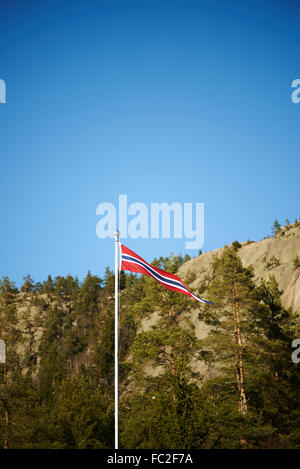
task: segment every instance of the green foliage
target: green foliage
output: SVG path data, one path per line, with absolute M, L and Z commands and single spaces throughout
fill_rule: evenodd
M 111 447 L 113 440 L 113 410 L 109 399 L 105 396 L 100 388 L 95 385 L 90 377 L 85 372 L 81 372 L 76 376 L 64 379 L 55 391 L 55 400 L 53 404 L 53 413 L 46 418 L 47 436 L 52 448 L 56 448 L 100 449 Z
M 149 317 L 155 314 L 157 318 L 154 324 L 148 329 L 142 330 L 138 333 L 130 350 L 131 379 L 134 384 L 135 391 L 128 400 L 124 402 L 122 417 L 122 443 L 124 447 L 155 448 L 184 448 L 195 447 L 197 434 L 195 427 L 199 417 L 195 411 L 194 399 L 196 374 L 192 371 L 191 362 L 198 352 L 198 342 L 195 336 L 194 329 L 189 317 L 192 304 L 190 298 L 168 291 L 152 279 L 147 277 L 143 280 L 144 294 L 134 306 L 134 311 L 137 316 Z M 156 263 L 161 268 L 175 272 L 181 261 L 177 258 L 172 256 L 165 259 L 160 258 Z M 154 379 L 148 372 L 159 368 L 159 375 Z
M 34 283 L 30 275 L 26 275 L 28 276 L 24 277 L 24 283 L 21 288 L 21 292 L 28 293 L 34 291 Z
M 201 402 L 199 398 L 199 392 L 197 388 L 186 381 L 173 382 L 165 378 L 156 378 L 152 380 L 152 387 L 142 393 L 136 393 L 124 402 L 121 409 L 121 442 L 123 447 L 127 448 L 150 449 L 156 448 L 167 449 L 186 449 L 199 448 L 202 446 L 204 435 L 207 430 L 203 421 Z
M 227 248 L 221 257 L 214 260 L 214 275 L 209 288 L 209 296 L 215 304 L 214 309 L 204 308 L 200 317 L 212 327 L 207 338 L 203 340 L 202 344 L 209 360 L 217 362 L 221 373 L 225 375 L 234 382 L 236 379 L 236 389 L 232 388 L 236 394 L 236 405 L 244 415 L 247 411 L 247 364 L 253 359 L 251 347 L 256 331 L 256 327 L 253 312 L 261 313 L 261 306 L 257 298 L 254 284 L 252 280 L 253 274 L 252 269 L 243 267 L 240 259 L 233 248 Z
M 277 219 L 276 219 L 273 224 L 271 230 L 274 237 L 279 230 L 280 230 L 281 226 L 278 221 Z
M 120 329 L 119 352 L 120 402 L 120 438 L 122 448 L 192 449 L 233 448 L 300 448 L 300 415 L 298 403 L 300 386 L 299 369 L 291 360 L 291 344 L 299 332 L 298 319 L 281 305 L 281 292 L 273 275 L 255 287 L 252 267 L 244 268 L 237 253 L 239 242 L 214 259 L 212 279 L 208 273 L 199 289 L 208 289 L 208 298 L 215 302 L 215 307 L 205 306 L 184 295 L 169 291 L 150 277 L 124 273 L 120 274 Z M 112 448 L 114 444 L 114 273 L 107 267 L 103 281 L 89 272 L 81 283 L 70 275 L 53 279 L 50 275 L 42 284 L 33 282 L 30 276 L 26 277 L 21 293 L 7 277 L 0 280 L 0 337 L 7 343 L 7 364 L 0 364 L 0 447 L 6 442 L 10 448 Z M 166 258 L 155 259 L 152 264 L 175 274 L 188 258 L 172 254 Z M 195 334 L 195 323 L 197 317 L 209 327 L 209 334 L 200 341 Z M 240 383 L 244 386 L 247 406 L 242 413 Z M 187 285 L 197 279 L 192 272 L 184 280 Z M 194 372 L 200 361 L 201 373 Z
M 242 246 L 241 243 L 237 242 L 239 241 L 234 241 L 232 244 L 232 248 L 237 252 Z
M 268 262 L 266 264 L 266 268 L 270 270 L 274 268 L 275 268 L 280 265 L 280 263 L 279 259 L 274 256 L 276 255 L 272 255 Z
M 252 272 L 243 268 L 234 251 L 225 250 L 223 256 L 215 261 L 215 269 L 214 278 L 210 286 L 210 294 L 216 305 L 216 312 L 212 314 L 208 309 L 203 311 L 203 319 L 212 326 L 209 336 L 202 342 L 204 350 L 201 354 L 208 364 L 215 363 L 218 370 L 218 377 L 211 380 L 207 380 L 201 390 L 206 400 L 209 419 L 211 413 L 210 409 L 214 408 L 212 420 L 205 447 L 228 448 L 275 448 L 296 447 L 299 428 L 299 415 L 296 402 L 297 388 L 299 391 L 299 379 L 295 365 L 291 361 L 291 345 L 295 332 L 295 319 L 291 313 L 282 307 L 280 299 L 281 294 L 274 276 L 267 281 L 261 281 L 260 287 L 255 287 L 252 281 Z M 237 331 L 233 312 L 236 303 L 240 314 L 241 345 L 245 390 L 247 398 L 248 409 L 246 413 L 237 412 L 240 389 L 234 376 L 238 370 L 238 345 L 235 339 Z

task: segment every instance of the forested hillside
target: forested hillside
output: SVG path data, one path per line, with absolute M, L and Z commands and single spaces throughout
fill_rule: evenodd
M 280 289 L 274 270 L 270 268 L 267 275 L 257 275 L 258 268 L 240 257 L 241 244 L 236 242 L 217 252 L 203 254 L 194 259 L 173 256 L 153 260 L 153 265 L 173 273 L 178 272 L 195 294 L 204 295 L 215 303 L 214 307 L 197 303 L 190 298 L 167 290 L 149 277 L 120 273 L 120 438 L 122 448 L 300 448 L 300 411 L 299 404 L 300 382 L 299 365 L 292 360 L 292 341 L 300 336 L 299 319 L 296 309 L 282 305 L 285 292 Z M 82 283 L 72 276 L 51 278 L 37 284 L 27 275 L 19 292 L 11 280 L 5 277 L 0 282 L 0 336 L 7 344 L 7 364 L 0 364 L 0 446 L 10 448 L 114 448 L 114 275 L 108 268 L 103 279 L 89 273 Z M 206 272 L 191 268 L 209 254 Z M 299 277 L 300 264 L 295 261 L 291 269 L 291 276 Z M 279 230 L 270 241 L 277 241 Z

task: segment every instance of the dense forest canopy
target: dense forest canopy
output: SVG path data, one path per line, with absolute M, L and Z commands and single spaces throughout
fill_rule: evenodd
M 277 282 L 274 277 L 255 286 L 251 268 L 244 268 L 239 258 L 237 245 L 225 249 L 223 255 L 214 259 L 213 274 L 208 283 L 208 298 L 215 302 L 215 307 L 198 304 L 190 298 L 167 290 L 151 278 L 120 272 L 120 439 L 122 448 L 300 448 L 299 366 L 291 360 L 291 343 L 300 334 L 297 316 L 282 306 Z M 107 268 L 103 279 L 89 273 L 81 283 L 70 275 L 35 283 L 28 275 L 19 291 L 7 276 L 0 281 L 0 337 L 7 345 L 7 363 L 0 363 L 0 446 L 8 448 L 114 448 L 114 274 Z M 190 259 L 172 255 L 152 261 L 154 265 L 170 272 L 177 272 L 180 266 Z M 202 339 L 196 336 L 191 317 L 195 316 L 209 327 L 209 333 Z M 156 318 L 149 327 L 142 327 L 142 320 Z M 203 373 L 194 364 L 202 362 Z

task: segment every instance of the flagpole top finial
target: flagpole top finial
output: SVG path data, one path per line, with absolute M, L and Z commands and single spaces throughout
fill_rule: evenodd
M 114 232 L 114 236 L 116 241 L 120 240 L 119 239 L 119 237 L 120 233 L 119 230 L 116 229 Z

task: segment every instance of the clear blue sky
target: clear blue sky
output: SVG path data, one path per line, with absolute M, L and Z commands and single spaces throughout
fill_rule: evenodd
M 100 240 L 96 235 L 96 207 L 101 202 L 117 202 L 119 194 L 128 194 L 128 202 L 205 202 L 205 252 L 233 241 L 258 240 L 270 233 L 270 227 L 276 218 L 282 223 L 300 217 L 299 191 L 300 175 L 300 106 L 291 102 L 291 82 L 300 76 L 300 6 L 298 1 L 286 0 L 276 1 L 110 0 L 42 0 L 0 0 L 0 76 L 7 84 L 7 104 L 0 104 L 0 153 L 1 157 L 0 190 L 1 199 L 0 276 L 7 275 L 20 286 L 24 275 L 30 273 L 35 281 L 42 281 L 49 276 L 72 274 L 82 279 L 88 271 L 102 276 L 106 265 L 114 267 L 114 240 Z M 195 251 L 184 251 L 184 240 L 129 240 L 125 244 L 148 260 L 171 252 L 196 255 Z

